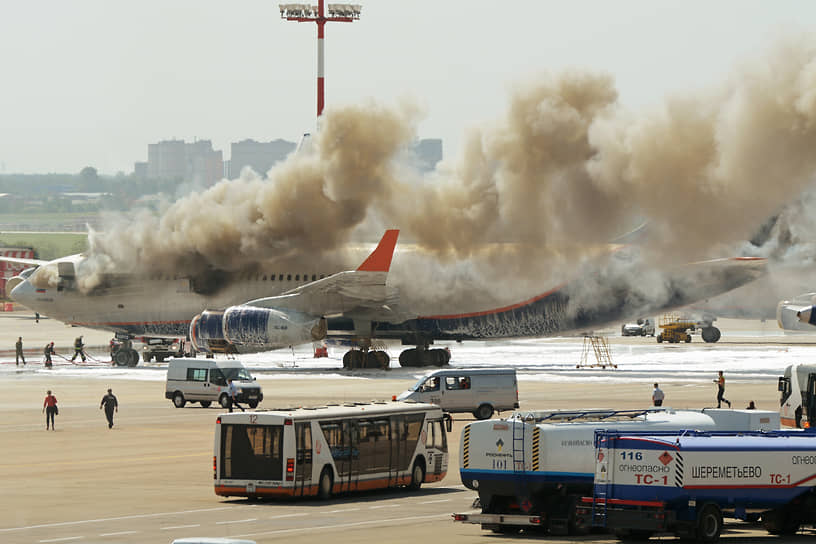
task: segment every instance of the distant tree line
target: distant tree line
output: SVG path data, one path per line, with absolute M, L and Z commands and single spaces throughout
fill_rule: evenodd
M 96 169 L 89 166 L 77 174 L 0 174 L 0 193 L 8 193 L 9 197 L 0 199 L 0 213 L 39 213 L 92 212 L 103 210 L 121 210 L 130 208 L 133 202 L 141 196 L 162 193 L 172 198 L 176 196 L 179 188 L 183 183 L 183 179 L 144 179 L 121 173 L 114 176 L 99 175 Z M 99 202 L 77 203 L 63 193 L 108 193 Z

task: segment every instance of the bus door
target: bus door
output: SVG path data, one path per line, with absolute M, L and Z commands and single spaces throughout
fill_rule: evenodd
M 295 490 L 294 495 L 301 496 L 309 494 L 312 481 L 312 466 L 313 462 L 311 422 L 300 422 L 295 424 L 296 446 Z
M 805 413 L 804 414 L 810 427 L 816 427 L 816 374 L 810 373 L 808 377 L 806 395 L 802 400 L 802 405 Z
M 359 439 L 360 433 L 358 421 L 352 420 L 343 422 L 348 425 L 349 447 L 349 490 L 355 490 L 358 488 L 360 469 L 360 448 Z
M 402 475 L 406 475 L 408 469 L 407 465 L 409 457 L 404 436 L 406 424 L 404 416 L 392 416 L 390 419 L 390 446 L 389 481 L 389 486 L 395 486 L 399 484 L 399 480 Z

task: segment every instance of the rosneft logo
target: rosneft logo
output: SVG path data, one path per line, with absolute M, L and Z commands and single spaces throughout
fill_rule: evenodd
M 504 444 L 503 440 L 500 438 L 496 441 L 497 451 L 501 452 Z

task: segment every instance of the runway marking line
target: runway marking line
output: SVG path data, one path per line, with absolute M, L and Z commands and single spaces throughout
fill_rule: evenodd
M 71 537 L 67 537 L 52 539 L 42 540 L 37 541 L 41 543 L 46 543 L 61 542 L 81 539 L 85 537 L 83 536 L 75 536 Z
M 277 519 L 284 518 L 297 517 L 306 516 L 309 514 L 305 513 L 296 513 L 292 514 L 287 514 L 275 516 L 273 516 L 267 519 Z
M 450 499 L 438 499 L 440 500 L 425 501 L 420 504 L 431 504 L 438 503 L 449 502 L 452 500 Z
M 200 524 L 191 524 L 189 525 L 175 526 L 161 527 L 160 530 L 167 530 L 182 529 L 189 528 L 200 527 Z
M 134 534 L 136 534 L 140 531 L 123 531 L 119 532 L 109 533 L 100 534 L 97 536 L 103 537 L 112 536 L 116 536 Z
M 236 520 L 222 521 L 216 522 L 216 525 L 224 524 L 243 523 L 248 522 L 257 521 L 257 518 L 249 518 L 251 519 L 240 520 Z
M 73 521 L 52 523 L 18 527 L 0 529 L 0 533 L 32 529 L 47 528 L 81 524 L 90 523 L 94 523 L 135 519 L 184 514 L 208 512 L 231 509 L 233 507 L 219 507 L 215 508 L 199 509 L 171 512 L 164 512 L 149 514 L 141 514 L 108 518 L 101 518 L 86 520 Z
M 330 525 L 314 526 L 279 530 L 275 531 L 252 533 L 233 535 L 234 538 L 239 538 L 281 534 L 311 531 L 326 529 L 331 530 L 378 524 L 383 524 L 391 522 L 424 520 L 437 518 L 441 520 L 450 518 L 450 514 L 435 514 L 424 516 L 415 516 L 364 521 L 351 523 Z
M 339 513 L 355 511 L 359 511 L 361 509 L 359 508 L 350 508 L 348 509 L 332 510 L 326 513 Z
M 388 504 L 386 505 L 382 505 L 370 506 L 369 509 L 375 509 L 390 508 L 394 508 L 402 506 L 399 504 Z

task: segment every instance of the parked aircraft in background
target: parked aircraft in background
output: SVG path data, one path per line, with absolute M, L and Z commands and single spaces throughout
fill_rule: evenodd
M 646 299 L 635 281 L 603 286 L 602 294 L 590 298 L 583 292 L 588 284 L 604 284 L 597 268 L 585 271 L 567 283 L 538 290 L 538 295 L 476 310 L 452 305 L 449 300 L 417 302 L 415 284 L 421 281 L 410 274 L 403 274 L 404 285 L 385 285 L 399 231 L 389 229 L 366 260 L 356 270 L 338 271 L 316 270 L 317 260 L 263 263 L 251 272 L 203 271 L 192 278 L 157 274 L 107 274 L 88 292 L 78 288 L 77 275 L 86 256 L 75 255 L 48 262 L 30 260 L 26 263 L 38 266 L 11 280 L 11 298 L 32 310 L 67 323 L 112 331 L 122 338 L 135 336 L 189 338 L 200 351 L 237 352 L 261 351 L 318 340 L 327 337 L 351 340 L 353 347 L 344 357 L 344 367 L 387 367 L 388 355 L 375 347 L 379 340 L 394 340 L 417 347 L 403 351 L 398 359 L 403 366 L 446 365 L 450 356 L 446 349 L 428 349 L 437 340 L 477 340 L 519 337 L 539 337 L 592 331 L 631 317 L 656 314 L 714 296 L 752 281 L 764 273 L 765 259 L 740 258 L 703 261 L 674 268 L 662 275 L 660 300 Z M 484 299 L 485 287 L 456 290 L 456 299 L 470 303 Z M 515 278 L 507 276 L 505 285 L 491 285 L 490 301 L 509 292 Z M 447 285 L 444 276 L 436 279 L 440 285 Z M 123 358 L 124 364 L 136 364 L 134 360 Z

